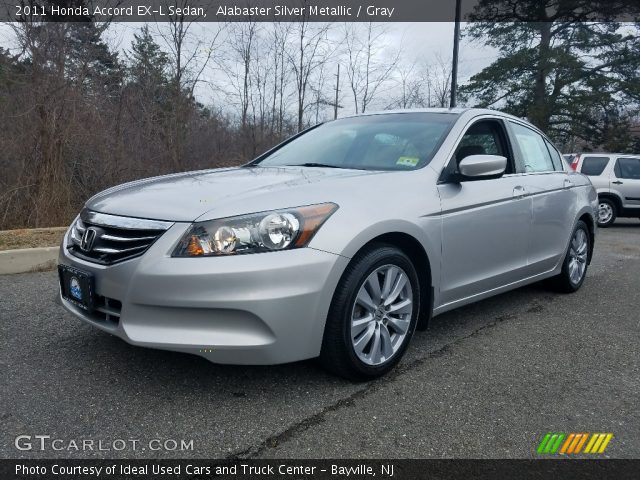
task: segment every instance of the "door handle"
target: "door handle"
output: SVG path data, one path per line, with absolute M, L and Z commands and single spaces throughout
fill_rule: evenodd
M 526 194 L 526 188 L 518 185 L 513 188 L 513 197 L 516 198 L 523 198 Z
M 564 179 L 564 183 L 563 185 L 565 189 L 566 189 L 570 188 L 574 186 L 574 184 L 571 180 L 567 179 Z
M 619 181 L 614 181 L 610 183 L 614 184 L 619 185 L 623 184 L 623 182 L 618 180 Z

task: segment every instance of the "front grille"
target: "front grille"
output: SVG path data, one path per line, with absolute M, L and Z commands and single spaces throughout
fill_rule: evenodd
M 169 222 L 122 217 L 94 212 L 84 209 L 71 229 L 68 247 L 71 254 L 88 261 L 105 265 L 110 265 L 140 256 L 173 224 Z

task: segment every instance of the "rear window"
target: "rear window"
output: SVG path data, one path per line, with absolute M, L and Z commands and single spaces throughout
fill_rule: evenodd
M 581 169 L 581 173 L 590 176 L 596 176 L 601 175 L 608 163 L 610 157 L 585 157 L 583 161 Z
M 561 155 L 551 143 L 545 139 L 545 143 L 549 152 L 551 156 L 554 167 L 556 171 L 563 171 L 564 167 Z

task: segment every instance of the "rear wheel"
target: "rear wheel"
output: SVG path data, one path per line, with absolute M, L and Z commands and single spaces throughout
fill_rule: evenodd
M 588 266 L 590 247 L 590 239 L 588 227 L 583 221 L 578 221 L 569 244 L 564 263 L 560 274 L 551 279 L 551 284 L 556 290 L 567 293 L 572 293 L 578 290 L 582 285 L 586 276 Z
M 599 200 L 598 219 L 598 227 L 607 227 L 611 225 L 615 220 L 617 216 L 617 208 L 614 202 L 606 198 L 604 198 Z
M 352 380 L 367 380 L 381 376 L 389 371 L 400 361 L 414 332 L 420 307 L 420 292 L 418 276 L 410 259 L 397 248 L 382 244 L 357 255 L 347 268 L 336 290 L 327 319 L 320 358 L 323 365 L 332 372 Z

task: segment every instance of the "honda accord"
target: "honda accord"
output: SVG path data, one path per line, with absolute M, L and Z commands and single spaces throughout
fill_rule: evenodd
M 59 255 L 60 300 L 65 308 L 81 319 L 132 344 L 196 354 L 213 362 L 236 364 L 276 364 L 318 357 L 331 372 L 356 380 L 375 378 L 389 371 L 401 360 L 415 331 L 425 329 L 432 316 L 542 279 L 559 291 L 574 292 L 583 284 L 593 251 L 598 204 L 597 195 L 588 178 L 570 169 L 551 140 L 528 122 L 496 111 L 472 109 L 428 109 L 358 115 L 321 124 L 299 133 L 244 166 L 165 175 L 117 186 L 91 197 L 65 235 Z

